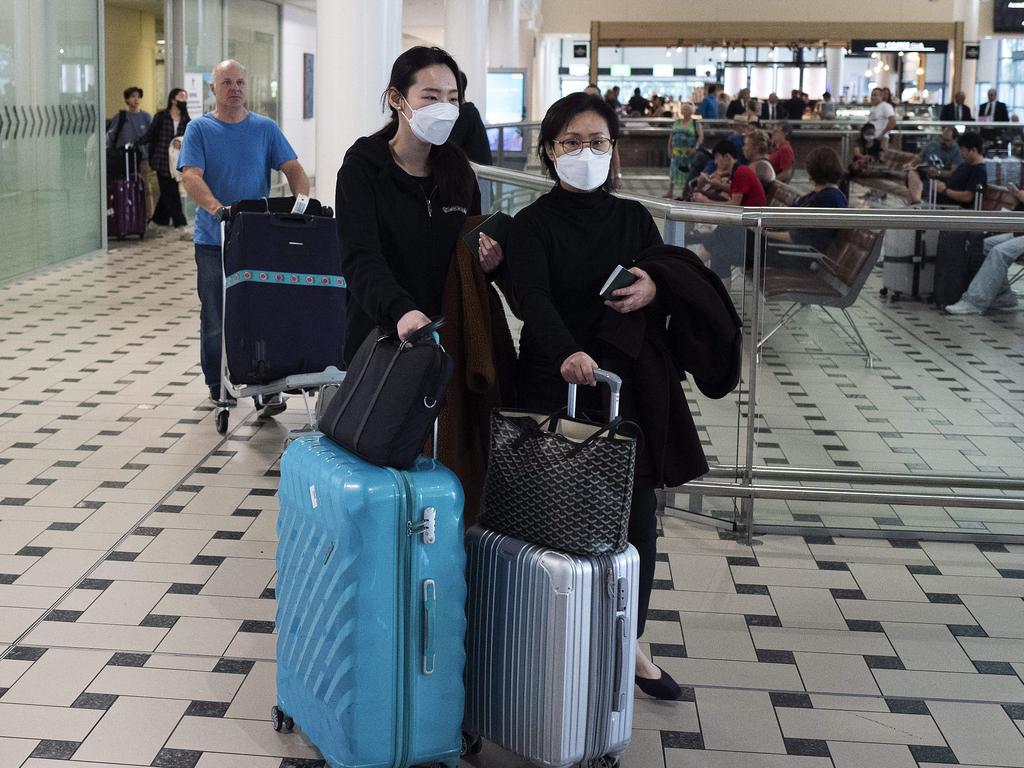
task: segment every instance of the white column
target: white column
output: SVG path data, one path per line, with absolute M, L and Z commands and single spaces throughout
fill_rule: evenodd
M 501 67 L 510 68 L 520 67 L 520 0 L 490 0 L 489 19 L 489 42 L 488 63 L 489 67 L 497 68 Z
M 336 175 L 346 151 L 358 138 L 371 134 L 383 126 L 387 119 L 381 108 L 381 96 L 387 85 L 392 65 L 401 51 L 402 0 L 317 0 L 316 17 L 317 35 L 314 80 L 314 115 L 316 123 L 316 143 L 317 199 L 334 206 Z
M 964 43 L 979 43 L 979 16 L 981 12 L 979 0 L 959 0 L 956 4 L 957 15 L 955 20 L 964 20 Z M 959 50 L 954 52 L 956 62 L 962 69 L 961 87 L 966 95 L 966 102 L 976 114 L 975 88 L 977 77 L 977 60 L 964 60 L 964 50 Z M 952 101 L 952 95 L 946 101 Z
M 826 87 L 833 96 L 833 101 L 837 102 L 842 94 L 844 82 L 844 69 L 845 57 L 843 48 L 829 47 L 825 49 L 826 73 Z M 811 98 L 817 98 L 819 94 L 811 94 Z
M 445 0 L 445 48 L 454 58 L 467 77 L 468 85 L 466 100 L 474 103 L 482 115 L 486 114 L 486 86 L 489 0 Z

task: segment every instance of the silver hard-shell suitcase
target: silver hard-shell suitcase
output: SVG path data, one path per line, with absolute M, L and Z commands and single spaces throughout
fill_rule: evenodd
M 640 555 L 632 545 L 613 555 L 587 557 L 556 551 L 475 526 L 466 531 L 468 570 L 468 620 L 465 729 L 471 737 L 482 737 L 543 767 L 566 768 L 579 764 L 614 766 L 631 741 Z M 596 378 L 611 388 L 609 420 L 618 416 L 621 378 L 598 369 Z M 576 387 L 570 384 L 567 412 L 576 415 Z
M 640 555 L 632 545 L 616 555 L 593 557 L 576 556 L 533 545 L 475 526 L 466 533 L 469 591 L 465 731 L 486 739 L 543 767 L 564 768 L 608 757 L 613 766 L 631 741 Z

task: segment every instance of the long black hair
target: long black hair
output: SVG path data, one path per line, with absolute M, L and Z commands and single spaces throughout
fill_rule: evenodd
M 538 143 L 538 155 L 553 180 L 559 181 L 554 162 L 548 155 L 546 150 L 553 149 L 553 142 L 577 115 L 587 112 L 594 112 L 606 121 L 611 139 L 617 142 L 620 127 L 618 118 L 613 108 L 602 97 L 577 91 L 559 99 L 550 106 L 542 121 Z M 610 174 L 604 185 L 604 189 L 610 189 L 611 180 Z
M 168 95 L 166 109 L 171 109 L 174 104 L 176 100 L 176 96 L 180 93 L 188 93 L 182 88 L 172 88 Z
M 423 69 L 436 65 L 446 66 L 452 71 L 458 88 L 458 100 L 460 107 L 464 101 L 465 91 L 459 68 L 453 57 L 441 48 L 436 47 L 416 46 L 402 53 L 394 62 L 387 88 L 382 95 L 382 109 L 390 109 L 391 121 L 374 135 L 391 139 L 397 134 L 400 118 L 398 112 L 388 101 L 388 94 L 394 89 L 407 98 L 410 87 L 416 82 L 417 74 Z M 443 202 L 468 208 L 472 203 L 476 179 L 465 153 L 460 147 L 449 141 L 442 145 L 432 145 L 429 154 L 430 168 Z

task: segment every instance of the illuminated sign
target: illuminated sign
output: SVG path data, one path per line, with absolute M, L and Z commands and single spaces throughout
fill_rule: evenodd
M 653 77 L 674 77 L 674 67 L 671 65 L 653 65 Z
M 618 65 L 612 65 L 610 69 L 610 73 L 612 77 L 617 77 L 621 78 L 626 77 L 630 77 L 632 73 L 632 68 L 628 65 L 616 64 Z
M 874 53 L 892 53 L 907 52 L 930 53 L 946 53 L 948 49 L 948 40 L 867 40 L 859 39 L 852 41 L 851 52 L 855 54 Z
M 994 0 L 993 4 L 994 14 L 994 32 L 1024 32 L 1024 2 L 1017 0 Z

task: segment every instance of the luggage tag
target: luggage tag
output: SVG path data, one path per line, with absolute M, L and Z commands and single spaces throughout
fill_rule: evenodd
M 304 214 L 309 202 L 309 196 L 302 194 L 297 194 L 296 197 L 295 202 L 291 211 L 292 214 Z

